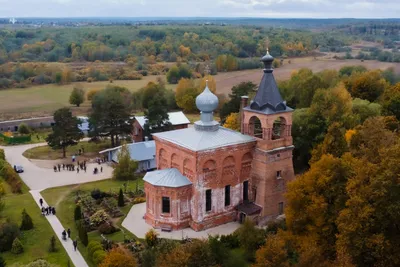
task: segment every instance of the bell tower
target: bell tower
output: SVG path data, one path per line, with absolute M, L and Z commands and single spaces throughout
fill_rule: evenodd
M 282 98 L 274 78 L 272 64 L 274 59 L 267 50 L 266 55 L 260 59 L 264 63 L 263 76 L 256 94 L 253 100 L 248 105 L 248 97 L 243 95 L 241 105 L 241 133 L 253 136 L 257 139 L 257 143 L 253 157 L 251 178 L 252 198 L 255 203 L 263 208 L 261 214 L 263 219 L 274 219 L 278 216 L 283 214 L 286 201 L 284 197 L 287 183 L 294 179 L 294 173 L 292 157 L 293 146 L 291 132 L 293 109 L 287 106 L 285 101 Z

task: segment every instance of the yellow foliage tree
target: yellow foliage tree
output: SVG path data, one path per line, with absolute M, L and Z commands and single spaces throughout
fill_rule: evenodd
M 156 266 L 161 267 L 186 267 L 188 266 L 191 255 L 184 247 L 183 245 L 180 245 L 168 253 L 161 254 L 157 259 L 157 263 Z
M 176 91 L 175 97 L 177 105 L 185 111 L 187 112 L 191 112 L 195 111 L 196 108 L 195 103 L 195 98 L 196 98 L 198 94 L 198 90 L 195 83 L 193 79 L 189 79 L 183 78 L 181 79 L 180 79 L 177 86 Z
M 211 75 L 207 75 L 202 78 L 198 87 L 199 93 L 203 92 L 203 91 L 206 86 L 206 81 L 208 81 L 208 87 L 215 95 L 216 93 L 216 82 L 213 76 Z
M 240 131 L 241 126 L 240 123 L 240 117 L 239 113 L 231 113 L 226 119 L 226 120 L 223 126 L 224 127 L 237 131 Z
M 356 134 L 356 130 L 352 129 L 350 129 L 346 131 L 345 135 L 345 139 L 348 145 L 349 145 L 354 134 Z
M 266 244 L 256 251 L 256 262 L 253 267 L 290 267 L 287 254 L 285 241 L 277 235 L 272 235 L 267 238 Z
M 185 47 L 184 45 L 180 45 L 179 48 L 179 52 L 181 57 L 184 58 L 190 55 L 191 51 L 189 47 Z
M 100 91 L 102 90 L 96 89 L 92 89 L 88 91 L 86 95 L 88 101 L 91 101 L 93 99 L 94 95 Z
M 137 265 L 135 258 L 134 258 L 130 252 L 126 250 L 119 247 L 111 250 L 109 252 L 102 262 L 99 266 L 100 267 L 136 267 Z

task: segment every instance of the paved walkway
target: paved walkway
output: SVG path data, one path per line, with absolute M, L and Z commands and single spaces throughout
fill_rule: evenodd
M 78 250 L 74 252 L 73 244 L 71 239 L 67 239 L 67 241 L 62 240 L 61 235 L 64 229 L 62 225 L 56 216 L 52 215 L 51 215 L 46 216 L 46 217 L 53 229 L 56 235 L 65 249 L 71 260 L 73 264 L 77 267 L 88 267 L 87 263 L 86 262 Z M 40 201 L 41 197 L 43 200 L 44 206 L 48 206 L 43 197 L 41 196 L 40 191 L 36 190 L 31 190 L 30 192 L 40 209 L 39 199 Z
M 24 173 L 19 174 L 23 180 L 31 190 L 43 190 L 47 188 L 57 187 L 67 185 L 84 183 L 111 178 L 112 174 L 112 168 L 106 164 L 102 164 L 103 172 L 95 175 L 93 173 L 93 169 L 100 166 L 98 164 L 92 163 L 87 164 L 87 173 L 81 170 L 79 174 L 75 172 L 67 171 L 56 172 L 52 169 L 39 167 L 30 160 L 26 158 L 22 155 L 24 151 L 33 147 L 47 145 L 46 143 L 34 144 L 2 147 L 5 152 L 7 161 L 12 165 L 21 165 L 24 169 Z
M 208 238 L 209 235 L 227 235 L 232 233 L 240 227 L 240 224 L 237 222 L 233 222 L 225 224 L 213 228 L 198 232 L 197 232 L 190 228 L 183 229 L 178 231 L 164 232 L 159 229 L 154 229 L 158 233 L 160 238 L 166 238 L 178 240 L 181 240 L 185 238 Z M 133 205 L 131 209 L 121 225 L 127 229 L 139 238 L 145 238 L 145 233 L 154 228 L 146 223 L 143 217 L 145 214 L 146 207 L 146 203 L 139 204 Z

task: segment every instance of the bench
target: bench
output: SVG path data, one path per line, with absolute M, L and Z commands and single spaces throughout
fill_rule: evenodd
M 171 232 L 172 231 L 172 227 L 169 225 L 160 225 L 160 227 L 161 231 L 166 232 Z

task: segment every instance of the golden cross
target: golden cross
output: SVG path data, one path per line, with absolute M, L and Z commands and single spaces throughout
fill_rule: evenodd
M 267 37 L 265 41 L 265 43 L 267 54 L 269 53 L 269 47 L 270 41 L 269 43 L 269 38 Z

